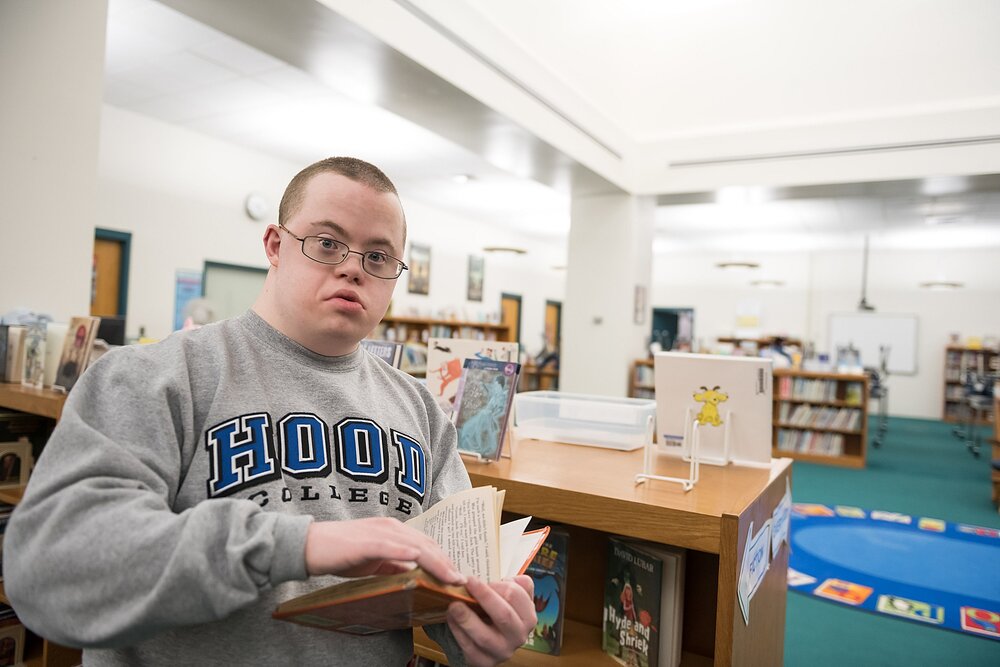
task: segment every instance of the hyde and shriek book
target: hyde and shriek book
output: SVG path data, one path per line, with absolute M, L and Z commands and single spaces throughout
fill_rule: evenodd
M 458 448 L 461 453 L 472 454 L 486 460 L 500 459 L 514 395 L 516 391 L 521 366 L 517 363 L 482 359 L 465 359 L 456 400 L 455 424 L 458 438 Z
M 478 612 L 478 606 L 465 587 L 445 584 L 418 567 L 403 573 L 350 580 L 297 597 L 282 603 L 273 614 L 274 618 L 317 628 L 362 635 L 444 622 L 448 606 L 455 601 L 465 602 Z M 451 495 L 406 523 L 436 540 L 461 573 L 489 583 L 524 572 L 549 533 L 548 527 L 525 533 L 530 517 L 500 525 L 504 492 L 489 486 L 473 488 Z
M 559 655 L 562 643 L 565 608 L 569 535 L 565 528 L 552 527 L 549 535 L 528 567 L 527 572 L 534 582 L 534 599 L 537 623 L 523 647 L 528 649 L 554 655 Z
M 684 569 L 684 551 L 661 545 L 612 537 L 609 541 L 607 577 L 605 583 L 602 644 L 604 651 L 621 663 L 635 667 L 676 667 L 680 664 Z

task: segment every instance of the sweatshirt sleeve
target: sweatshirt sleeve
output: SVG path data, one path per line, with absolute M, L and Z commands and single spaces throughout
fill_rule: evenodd
M 14 511 L 6 532 L 3 559 L 6 591 L 21 620 L 34 631 L 66 646 L 115 647 L 133 644 L 171 627 L 215 621 L 255 601 L 261 590 L 284 581 L 306 578 L 303 543 L 311 517 L 262 511 L 256 503 L 240 499 L 210 499 L 180 513 L 171 509 L 185 469 L 184 438 L 190 439 L 191 397 L 177 380 L 179 370 L 166 370 L 147 354 L 125 349 L 102 358 L 82 376 L 67 400 L 62 417 L 39 459 L 24 499 Z

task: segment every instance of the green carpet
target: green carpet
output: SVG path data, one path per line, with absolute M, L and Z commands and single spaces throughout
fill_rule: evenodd
M 990 501 L 990 447 L 983 446 L 981 458 L 976 459 L 952 433 L 952 426 L 944 422 L 890 417 L 888 430 L 880 449 L 869 446 L 867 468 L 859 470 L 796 462 L 793 467 L 793 494 L 794 502 L 849 505 L 1000 528 L 1000 516 Z M 876 666 L 961 665 L 965 667 L 1000 665 L 1000 643 L 847 608 L 789 591 L 786 621 L 785 666 Z

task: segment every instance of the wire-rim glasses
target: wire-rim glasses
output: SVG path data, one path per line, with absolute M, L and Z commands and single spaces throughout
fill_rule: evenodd
M 362 269 L 367 273 L 377 278 L 389 280 L 398 278 L 404 270 L 410 268 L 400 260 L 382 251 L 374 250 L 362 252 L 351 250 L 347 244 L 327 236 L 312 236 L 298 237 L 280 222 L 278 227 L 300 242 L 302 253 L 308 258 L 319 263 L 330 265 L 337 265 L 342 263 L 348 258 L 349 254 L 356 254 L 360 256 Z

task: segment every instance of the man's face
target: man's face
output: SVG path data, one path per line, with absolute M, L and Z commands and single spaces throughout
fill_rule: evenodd
M 273 229 L 280 244 L 276 256 L 269 258 L 276 269 L 277 300 L 287 334 L 313 351 L 331 356 L 345 354 L 354 350 L 357 343 L 374 329 L 386 312 L 396 281 L 378 278 L 363 271 L 360 255 L 351 253 L 345 261 L 336 265 L 322 264 L 306 257 L 302 252 L 302 244 L 288 233 Z M 398 199 L 393 193 L 381 193 L 338 174 L 323 173 L 314 177 L 306 187 L 306 195 L 300 208 L 284 225 L 297 237 L 318 236 L 331 238 L 348 245 L 352 251 L 382 251 L 395 258 L 402 258 L 404 238 L 404 218 Z

